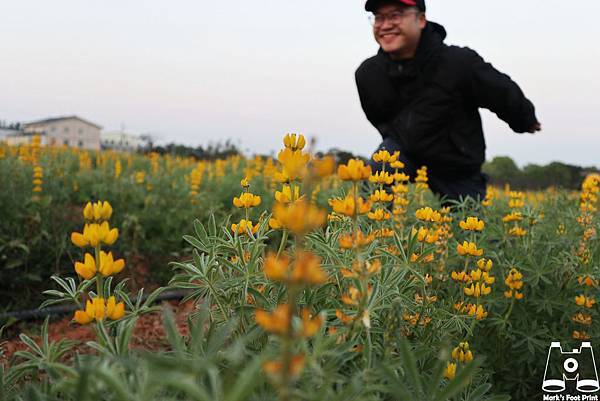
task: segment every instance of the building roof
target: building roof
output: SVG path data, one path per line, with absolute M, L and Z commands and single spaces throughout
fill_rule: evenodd
M 26 127 L 31 125 L 42 124 L 46 124 L 60 121 L 65 120 L 75 119 L 85 123 L 93 126 L 99 129 L 102 129 L 102 127 L 96 124 L 90 122 L 79 117 L 75 115 L 71 115 L 73 116 L 64 116 L 39 120 L 29 122 L 23 125 Z

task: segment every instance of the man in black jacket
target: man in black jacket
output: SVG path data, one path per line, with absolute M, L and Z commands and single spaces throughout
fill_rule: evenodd
M 392 152 L 399 150 L 407 173 L 414 179 L 416 169 L 424 165 L 428 167 L 430 189 L 448 199 L 470 196 L 476 199 L 485 197 L 487 179 L 480 169 L 485 159 L 485 144 L 479 111 L 480 107 L 491 110 L 517 133 L 533 133 L 542 129 L 536 117 L 533 104 L 526 98 L 516 83 L 485 61 L 474 51 L 466 47 L 448 46 L 443 41 L 447 33 L 441 25 L 425 19 L 425 0 L 368 0 L 364 8 L 372 13 L 373 34 L 380 47 L 376 55 L 364 61 L 357 70 L 355 76 L 362 107 L 368 119 L 384 138 L 379 148 Z M 373 162 L 374 169 L 381 168 Z

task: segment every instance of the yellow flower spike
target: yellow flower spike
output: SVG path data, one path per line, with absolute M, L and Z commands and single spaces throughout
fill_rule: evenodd
M 86 253 L 84 257 L 84 263 L 78 262 L 75 263 L 75 271 L 82 277 L 87 280 L 93 278 L 97 271 L 94 257 L 90 253 Z
M 88 240 L 84 235 L 84 234 L 76 232 L 71 233 L 71 240 L 73 244 L 81 248 L 85 247 L 85 246 L 89 245 L 89 241 Z
M 438 211 L 434 211 L 431 207 L 425 207 L 417 210 L 415 213 L 416 218 L 422 221 L 433 222 L 438 222 L 440 221 L 442 216 L 441 215 Z
M 527 233 L 528 232 L 524 229 L 520 227 L 512 227 L 508 232 L 509 235 L 517 237 L 522 237 L 526 235 Z
M 391 157 L 390 153 L 386 150 L 381 150 L 373 154 L 372 158 L 375 162 L 382 163 L 389 163 L 391 158 Z
M 370 196 L 370 200 L 373 202 L 388 202 L 392 201 L 395 197 L 391 194 L 389 194 L 384 190 L 377 190 Z
M 456 372 L 456 367 L 457 367 L 456 363 L 454 363 L 448 362 L 447 366 L 444 373 L 444 377 L 449 380 L 453 380 L 455 378 Z
M 368 178 L 370 182 L 379 184 L 388 185 L 392 184 L 395 178 L 388 173 L 389 172 L 377 171 Z
M 406 182 L 410 180 L 410 178 L 407 174 L 403 173 L 395 173 L 393 176 L 395 182 L 401 183 Z M 407 190 L 403 190 L 402 192 L 408 192 L 408 187 L 405 185 L 403 185 L 402 188 Z M 396 162 L 399 163 L 401 162 Z
M 391 218 L 391 214 L 385 210 L 383 209 L 378 209 L 376 210 L 368 213 L 367 216 L 370 219 L 376 221 L 382 221 L 387 220 Z
M 478 260 L 477 263 L 478 268 L 484 271 L 488 272 L 492 269 L 493 265 L 493 263 L 491 259 L 488 259 L 482 258 Z
M 298 377 L 304 369 L 305 358 L 303 354 L 297 354 L 291 357 L 289 364 L 288 370 L 287 374 L 293 378 Z M 284 364 L 282 360 L 265 361 L 262 366 L 263 370 L 268 374 L 275 376 L 280 376 L 284 368 Z
M 301 235 L 321 226 L 325 223 L 326 219 L 327 213 L 316 206 L 303 199 L 297 201 L 288 205 L 285 205 L 277 203 L 273 209 L 274 218 L 278 220 L 281 224 L 293 233 L 297 235 Z
M 275 196 L 276 201 L 283 204 L 287 204 L 295 201 L 300 199 L 300 187 L 296 185 L 283 185 L 282 190 L 280 191 L 276 191 Z
M 321 260 L 318 256 L 306 251 L 301 251 L 296 253 L 296 255 L 290 279 L 292 284 L 309 285 L 317 285 L 325 283 L 328 277 L 321 267 Z
M 338 166 L 338 171 L 337 173 L 340 179 L 346 181 L 360 181 L 368 179 L 371 175 L 371 166 L 365 166 L 364 161 L 357 159 L 350 159 L 346 165 L 342 165 Z
M 91 221 L 94 220 L 94 216 L 92 203 L 88 201 L 83 210 L 83 215 L 85 220 Z
M 302 330 L 301 335 L 304 337 L 311 337 L 315 335 L 322 326 L 323 320 L 321 315 L 317 315 L 316 317 L 312 318 L 310 311 L 307 309 L 303 309 L 301 314 L 302 318 Z
M 460 228 L 466 231 L 481 231 L 484 229 L 485 225 L 484 221 L 480 220 L 476 217 L 469 217 L 464 221 L 460 221 L 459 224 Z
M 274 334 L 283 335 L 287 335 L 289 328 L 289 323 L 291 319 L 290 308 L 288 304 L 282 304 L 277 306 L 273 312 L 268 312 L 264 310 L 257 310 L 255 314 L 255 320 L 259 326 L 261 326 L 264 330 Z
M 285 148 L 286 148 L 292 151 L 296 151 L 304 149 L 306 142 L 305 137 L 301 134 L 297 136 L 294 132 L 293 134 L 287 134 L 284 136 L 284 140 L 283 140 Z
M 92 223 L 90 224 L 85 224 L 83 232 L 83 236 L 90 246 L 95 247 L 99 244 L 101 240 L 100 233 L 100 226 L 96 223 Z
M 324 178 L 329 176 L 333 174 L 335 170 L 335 166 L 336 162 L 334 156 L 329 155 L 319 159 L 313 159 L 312 164 L 312 173 L 318 177 Z
M 288 270 L 290 262 L 289 258 L 283 254 L 279 258 L 273 253 L 269 253 L 264 262 L 263 269 L 265 275 L 269 280 L 283 282 L 287 280 L 288 276 Z
M 125 313 L 125 306 L 123 302 L 117 303 L 115 297 L 111 296 L 108 300 L 106 306 L 106 316 L 112 320 L 117 320 L 123 317 Z
M 235 224 L 235 223 L 231 225 L 231 230 L 235 233 L 237 233 L 241 235 L 244 234 L 248 235 L 249 231 L 253 234 L 255 234 L 258 230 L 261 224 L 257 223 L 254 227 L 251 220 L 242 219 L 238 224 Z
M 261 197 L 248 192 L 240 194 L 240 197 L 234 197 L 233 202 L 234 206 L 238 208 L 246 208 L 246 209 L 254 207 L 260 205 L 261 201 Z
M 299 179 L 305 174 L 306 166 L 310 158 L 310 154 L 303 154 L 300 150 L 294 151 L 290 150 L 289 148 L 285 148 L 279 152 L 278 157 L 279 162 L 283 165 L 283 173 L 287 176 L 289 180 L 294 180 Z
M 332 207 L 334 212 L 340 214 L 351 217 L 357 214 L 361 215 L 366 213 L 370 211 L 372 205 L 371 201 L 366 201 L 361 197 L 357 197 L 358 208 L 356 208 L 355 201 L 353 196 L 349 194 L 343 199 L 330 199 L 329 203 Z
M 457 245 L 457 252 L 462 256 L 470 255 L 471 256 L 482 256 L 484 251 L 483 249 L 478 249 L 475 243 L 466 241 L 464 241 L 462 245 L 460 244 Z

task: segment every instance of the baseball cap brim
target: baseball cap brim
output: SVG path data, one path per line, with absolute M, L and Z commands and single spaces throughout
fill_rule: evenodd
M 365 4 L 365 10 L 371 12 L 375 11 L 378 5 L 387 0 L 368 0 Z M 418 6 L 418 4 L 413 0 L 395 0 L 398 1 L 398 2 L 408 6 Z

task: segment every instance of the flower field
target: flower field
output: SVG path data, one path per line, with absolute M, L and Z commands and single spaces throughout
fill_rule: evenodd
M 561 341 L 565 349 L 600 337 L 599 295 L 600 263 L 598 203 L 600 176 L 585 176 L 578 192 L 555 189 L 532 193 L 492 187 L 481 204 L 471 200 L 443 204 L 428 190 L 426 165 L 411 182 L 396 154 L 381 151 L 372 156 L 385 170 L 377 173 L 357 158 L 340 165 L 330 156 L 314 157 L 302 135 L 288 134 L 276 159 L 258 157 L 203 161 L 151 154 L 137 155 L 39 146 L 39 140 L 22 147 L 0 146 L 0 287 L 4 311 L 50 305 L 74 305 L 70 328 L 89 327 L 94 338 L 81 345 L 48 337 L 48 323 L 20 334 L 22 349 L 0 358 L 0 399 L 145 400 L 521 400 L 540 397 L 548 347 L 552 341 Z M 141 320 L 160 311 L 166 340 L 161 350 L 133 346 L 133 331 Z M 166 289 L 184 290 L 191 310 L 185 322 L 177 321 L 171 310 L 152 303 Z

